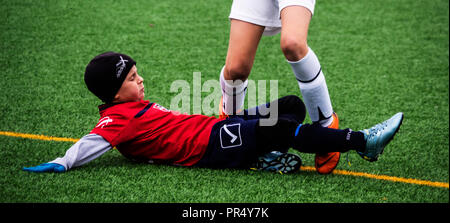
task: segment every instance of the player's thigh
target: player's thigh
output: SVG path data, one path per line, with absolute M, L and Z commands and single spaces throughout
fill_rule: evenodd
M 294 135 L 296 129 L 300 123 L 294 116 L 286 115 L 280 115 L 277 119 L 273 120 L 274 125 L 263 125 L 259 122 L 255 129 L 256 137 L 257 148 L 265 153 L 275 150 L 285 152 L 293 145 Z
M 293 54 L 292 57 L 301 57 L 299 58 L 286 58 L 292 61 L 300 59 L 307 53 L 308 49 L 307 42 L 307 38 L 309 26 L 312 14 L 310 10 L 302 6 L 289 6 L 282 9 L 280 13 L 282 25 L 281 32 L 281 37 L 280 44 L 282 49 L 285 54 Z
M 245 80 L 247 79 L 253 65 L 254 59 L 256 54 L 257 48 L 264 30 L 264 27 L 240 20 L 232 19 L 231 22 L 229 43 L 226 61 L 224 78 L 228 80 L 234 80 L 238 79 Z

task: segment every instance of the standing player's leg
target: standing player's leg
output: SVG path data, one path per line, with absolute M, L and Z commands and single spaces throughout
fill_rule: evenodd
M 225 65 L 222 70 L 220 76 L 220 82 L 222 90 L 222 102 L 220 106 L 221 116 L 235 114 L 243 108 L 246 91 L 248 82 L 247 79 L 250 73 L 254 60 L 259 42 L 264 31 L 264 27 L 232 18 L 231 22 L 229 44 Z
M 325 127 L 338 128 L 338 120 L 336 115 L 333 111 L 329 94 L 324 75 L 321 68 L 318 58 L 312 50 L 308 47 L 307 40 L 308 31 L 313 9 L 297 5 L 291 5 L 289 6 L 283 5 L 286 1 L 280 1 L 280 14 L 282 25 L 280 46 L 288 62 L 291 66 L 296 78 L 308 112 L 312 121 Z M 326 174 L 331 173 L 337 165 L 341 154 L 337 152 L 335 153 L 318 153 L 315 158 L 316 169 L 319 173 Z M 314 1 L 302 1 L 311 3 L 314 8 Z
M 332 123 L 333 119 L 332 115 L 333 111 L 325 79 L 318 59 L 314 52 L 308 47 L 307 38 L 309 24 L 312 14 L 307 8 L 300 6 L 290 6 L 285 8 L 281 12 L 281 17 L 282 25 L 280 45 L 285 56 L 292 68 L 299 85 L 305 103 L 311 119 L 314 122 L 319 122 L 322 126 L 327 127 Z

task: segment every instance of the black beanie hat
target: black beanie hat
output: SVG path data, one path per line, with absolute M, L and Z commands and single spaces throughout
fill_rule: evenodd
M 107 52 L 99 55 L 92 59 L 87 66 L 85 72 L 84 79 L 88 89 L 105 103 L 111 103 L 121 86 L 127 75 L 131 69 L 136 63 L 132 58 L 124 54 L 113 52 Z

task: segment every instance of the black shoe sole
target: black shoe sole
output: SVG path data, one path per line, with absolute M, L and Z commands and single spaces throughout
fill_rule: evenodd
M 260 170 L 276 172 L 283 174 L 293 173 L 299 171 L 302 164 L 302 160 L 301 159 L 298 155 L 290 153 L 286 153 L 282 155 L 269 162 L 264 160 L 265 159 L 261 159 L 257 162 L 255 167 L 251 168 L 252 169 L 256 170 Z

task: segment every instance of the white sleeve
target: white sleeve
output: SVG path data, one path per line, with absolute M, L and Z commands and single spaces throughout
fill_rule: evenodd
M 85 164 L 95 159 L 104 153 L 112 148 L 109 142 L 105 140 L 102 136 L 95 134 L 90 134 L 83 137 L 76 143 L 67 150 L 64 157 L 57 158 L 49 163 L 56 163 L 62 165 L 66 168 L 66 171 L 74 167 L 80 166 Z

